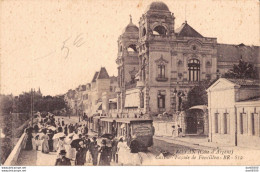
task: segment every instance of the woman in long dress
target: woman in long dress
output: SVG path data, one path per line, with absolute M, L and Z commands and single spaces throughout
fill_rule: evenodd
M 56 152 L 57 152 L 57 147 L 59 139 L 58 138 L 54 138 L 53 141 L 53 151 Z M 54 135 L 57 134 L 55 131 Z M 59 152 L 58 151 L 58 153 L 59 153 Z
M 57 145 L 57 153 L 59 158 L 59 154 L 61 150 L 65 150 L 65 139 L 64 141 L 65 137 L 60 137 Z
M 129 153 L 129 149 L 126 142 L 123 140 L 126 140 L 121 137 L 119 140 L 117 147 L 118 149 L 118 164 L 120 165 L 124 165 L 128 164 L 128 158 L 129 158 L 127 154 Z
M 108 166 L 110 165 L 110 161 L 109 154 L 110 156 L 109 149 L 106 145 L 106 140 L 103 139 L 102 141 L 102 145 L 99 151 L 100 152 L 100 156 L 99 165 L 102 166 Z
M 32 127 L 28 127 L 25 131 L 27 135 L 26 145 L 25 146 L 25 150 L 32 150 L 33 148 L 32 141 L 33 137 L 32 132 Z
M 42 152 L 45 153 L 49 153 L 49 143 L 48 145 L 49 135 L 48 137 L 47 133 L 45 129 L 43 132 L 44 135 L 40 138 L 43 140 L 42 145 Z
M 72 138 L 73 138 L 73 134 L 69 134 L 66 140 L 65 141 L 65 147 L 66 153 L 67 151 L 66 157 L 71 160 L 74 158 L 74 152 L 71 146 Z

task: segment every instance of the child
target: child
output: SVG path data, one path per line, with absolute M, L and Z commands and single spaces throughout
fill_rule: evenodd
M 39 139 L 39 135 L 36 135 L 35 138 L 35 143 L 36 149 L 38 152 L 38 148 L 41 144 L 41 140 Z

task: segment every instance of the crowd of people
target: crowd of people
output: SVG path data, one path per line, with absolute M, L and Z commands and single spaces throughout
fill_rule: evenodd
M 77 124 L 79 123 L 71 124 L 65 124 L 64 119 L 56 118 L 51 113 L 45 118 L 39 120 L 38 124 L 33 126 L 29 126 L 25 131 L 27 135 L 27 138 L 25 146 L 25 150 L 30 150 L 34 149 L 46 154 L 52 152 L 56 152 L 57 156 L 55 166 L 76 165 L 95 165 L 106 166 L 113 162 L 120 165 L 141 165 L 141 161 L 138 153 L 137 146 L 135 139 L 131 142 L 130 146 L 128 146 L 125 137 L 115 138 L 109 142 L 109 140 L 104 138 L 100 138 L 100 143 L 97 142 L 98 138 L 94 136 L 90 139 L 88 133 L 88 128 L 87 124 Z M 130 156 L 126 156 L 127 153 Z

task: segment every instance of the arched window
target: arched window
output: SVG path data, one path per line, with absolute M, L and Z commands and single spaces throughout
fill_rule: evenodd
M 191 61 L 190 59 L 188 63 L 189 77 L 189 81 L 199 81 L 200 79 L 200 61 L 196 59 L 191 59 Z
M 128 46 L 127 51 L 130 52 L 137 52 L 136 45 L 132 44 Z
M 145 74 L 146 70 L 146 59 L 144 59 L 143 62 L 142 73 L 143 71 L 143 81 L 147 80 L 146 79 L 146 72 Z
M 121 44 L 120 48 L 120 52 L 122 52 L 122 48 L 123 49 Z
M 183 66 L 183 62 L 180 60 L 178 60 L 178 67 L 179 67 Z
M 158 78 L 166 78 L 165 75 L 165 65 L 163 64 L 159 64 L 158 67 L 158 72 L 159 70 L 158 74 Z
M 167 29 L 166 31 L 165 27 L 161 26 L 156 26 L 153 30 L 153 35 L 166 35 L 167 33 Z

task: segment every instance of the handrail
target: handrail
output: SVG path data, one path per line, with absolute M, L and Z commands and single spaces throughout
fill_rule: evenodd
M 23 133 L 21 137 L 20 138 L 12 151 L 4 163 L 3 166 L 14 166 L 16 163 L 20 153 L 22 149 L 23 148 L 24 148 L 25 141 L 26 139 L 26 135 L 27 137 L 26 133 Z

